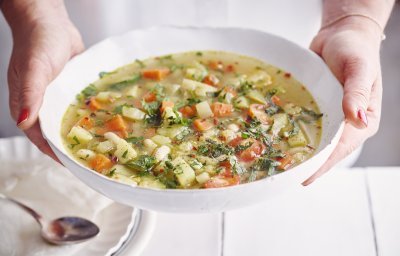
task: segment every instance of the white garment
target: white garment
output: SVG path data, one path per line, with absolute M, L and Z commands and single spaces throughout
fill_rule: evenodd
M 78 1 L 65 1 L 70 17 L 80 31 L 87 47 L 107 37 L 125 32 L 133 29 L 137 29 L 160 25 L 201 26 L 222 26 L 251 28 L 265 31 L 279 35 L 295 42 L 307 48 L 319 28 L 321 13 L 321 0 L 189 0 L 121 0 L 117 1 L 103 0 L 80 0 Z M 6 73 L 12 46 L 11 35 L 3 18 L 0 18 L 0 35 L 1 41 L 0 56 L 0 138 L 18 134 L 14 121 L 9 117 L 7 84 Z

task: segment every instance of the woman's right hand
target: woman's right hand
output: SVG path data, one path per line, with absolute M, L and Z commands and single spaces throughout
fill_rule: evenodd
M 2 9 L 11 28 L 13 37 L 13 50 L 8 70 L 9 100 L 11 114 L 17 125 L 40 150 L 57 160 L 57 158 L 42 135 L 38 119 L 38 113 L 42 103 L 44 92 L 49 84 L 60 72 L 68 61 L 75 55 L 84 49 L 81 37 L 78 31 L 69 19 L 62 1 L 51 1 L 3 1 Z M 30 5 L 26 2 L 31 2 Z

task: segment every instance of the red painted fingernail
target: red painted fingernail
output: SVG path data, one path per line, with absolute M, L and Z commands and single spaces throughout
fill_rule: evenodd
M 359 109 L 357 113 L 357 115 L 358 119 L 359 119 L 363 122 L 365 126 L 368 126 L 368 120 L 366 115 L 363 109 Z
M 27 109 L 23 109 L 20 113 L 17 123 L 17 127 L 18 126 L 22 123 L 28 119 L 29 115 L 29 110 Z

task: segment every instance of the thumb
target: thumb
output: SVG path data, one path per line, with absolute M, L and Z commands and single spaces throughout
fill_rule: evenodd
M 370 62 L 361 58 L 354 58 L 346 61 L 343 67 L 344 93 L 342 104 L 343 110 L 347 121 L 351 122 L 356 128 L 364 128 L 368 126 L 368 121 L 366 113 L 368 108 L 372 86 L 377 76 L 377 69 L 374 68 Z
M 26 59 L 22 59 L 14 55 L 11 60 L 8 73 L 10 96 L 10 108 L 12 112 L 12 116 L 17 120 L 17 124 L 20 129 L 25 130 L 33 126 L 37 118 L 40 107 L 42 103 L 44 93 L 47 86 L 51 81 L 54 73 L 50 63 L 45 56 L 39 56 Z

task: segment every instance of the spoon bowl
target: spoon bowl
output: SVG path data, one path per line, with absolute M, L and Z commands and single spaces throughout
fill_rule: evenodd
M 39 214 L 33 209 L 14 199 L 8 197 L 0 193 L 0 199 L 6 200 L 13 203 L 31 215 L 41 227 L 41 235 L 43 239 L 47 242 L 51 244 L 58 245 L 64 245 L 80 243 L 88 240 L 97 236 L 100 231 L 99 227 L 92 222 L 86 219 L 78 217 L 63 217 L 50 221 L 46 220 Z
M 58 245 L 73 244 L 79 242 L 83 242 L 92 238 L 96 236 L 100 231 L 97 225 L 90 221 L 79 217 L 62 217 L 52 221 L 42 228 L 41 235 L 47 242 Z

